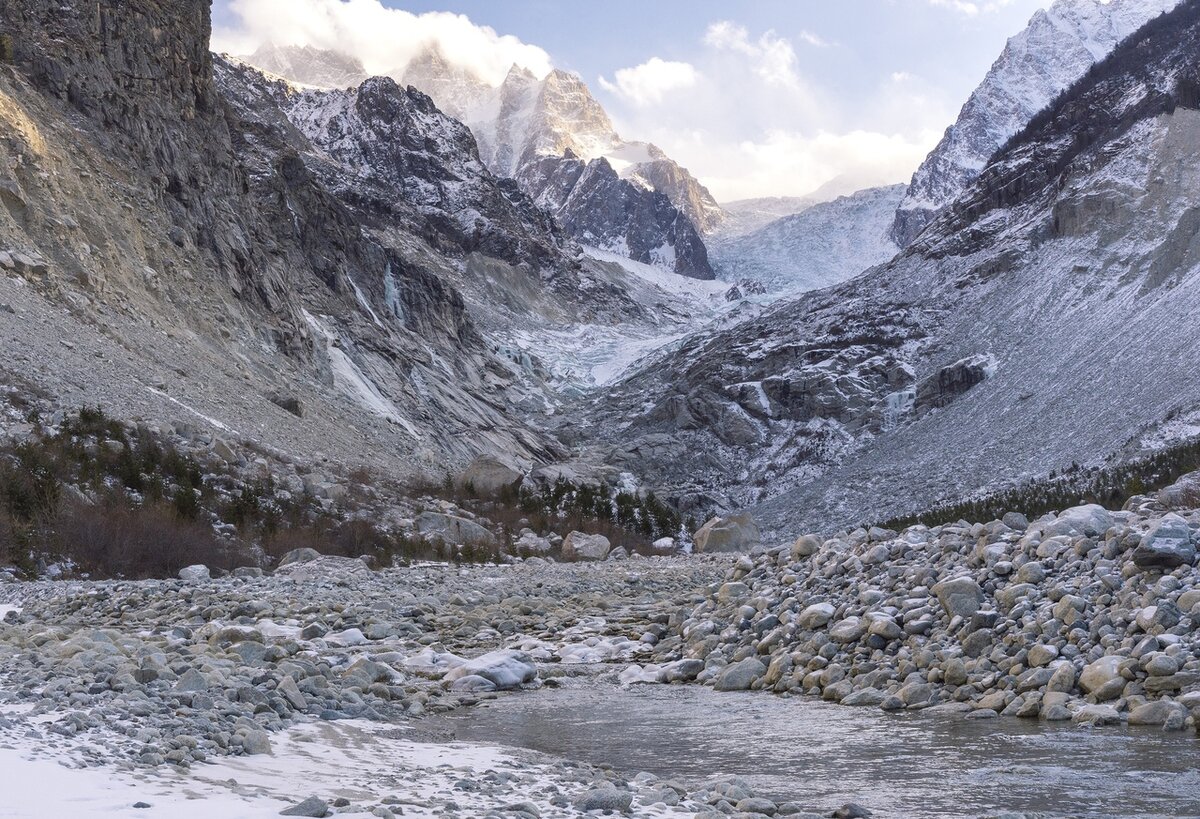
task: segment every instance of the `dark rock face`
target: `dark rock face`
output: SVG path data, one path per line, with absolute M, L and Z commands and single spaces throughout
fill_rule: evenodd
M 551 217 L 535 205 L 511 180 L 498 180 L 481 163 L 475 141 L 468 128 L 440 112 L 429 97 L 413 88 L 403 89 L 390 79 L 376 76 L 354 90 L 284 94 L 281 104 L 291 121 L 321 151 L 340 165 L 325 176 L 327 184 L 378 214 L 397 215 L 399 202 L 410 206 L 415 227 L 442 246 L 455 245 L 459 252 L 480 252 L 512 263 L 544 267 L 562 263 L 564 236 Z
M 681 275 L 709 281 L 715 277 L 703 242 L 692 223 L 664 195 L 621 179 L 606 160 L 599 159 L 586 163 L 571 154 L 561 158 L 547 156 L 525 165 L 520 172 L 520 182 L 539 204 L 555 215 L 569 233 L 583 243 L 608 248 L 628 249 L 629 258 L 643 263 L 666 267 Z
M 137 4 L 0 0 L 1 25 L 14 44 L 11 86 L 41 116 L 69 122 L 73 149 L 104 157 L 103 180 L 94 173 L 81 182 L 99 203 L 114 201 L 103 240 L 115 248 L 102 266 L 95 240 L 70 245 L 11 221 L 0 226 L 18 246 L 43 249 L 49 257 L 47 290 L 76 288 L 79 281 L 96 293 L 119 279 L 122 310 L 191 335 L 223 359 L 243 361 L 268 382 L 255 392 L 297 396 L 307 427 L 346 412 L 372 431 L 377 446 L 418 439 L 448 463 L 468 461 L 485 448 L 500 448 L 522 457 L 553 458 L 553 443 L 501 408 L 517 403 L 507 391 L 528 389 L 484 342 L 448 274 L 464 255 L 504 257 L 566 269 L 555 224 L 524 195 L 480 169 L 469 132 L 437 113 L 427 98 L 384 81 L 341 96 L 342 111 L 363 127 L 351 142 L 338 141 L 333 118 L 324 151 L 290 121 L 286 86 L 210 56 L 210 4 L 204 0 L 149 0 Z M 334 149 L 368 157 L 381 168 L 378 178 L 334 184 Z M 53 191 L 25 186 L 20 192 L 30 205 L 62 204 Z M 240 347 L 233 347 L 228 322 L 244 333 Z M 530 269 L 530 288 L 543 284 L 538 272 Z
M 915 407 L 918 413 L 933 408 L 944 407 L 977 385 L 983 382 L 987 376 L 989 361 L 982 357 L 971 357 L 942 368 L 919 384 L 917 389 Z
M 644 181 L 650 188 L 667 196 L 670 200 L 693 224 L 701 234 L 707 234 L 719 227 L 726 216 L 708 189 L 688 171 L 669 158 L 654 146 L 650 146 L 652 154 L 658 157 L 647 162 L 638 163 L 632 170 L 632 176 Z

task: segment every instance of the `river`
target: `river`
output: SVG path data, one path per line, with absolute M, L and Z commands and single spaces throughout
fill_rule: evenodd
M 1004 718 L 968 721 L 959 714 L 918 712 L 891 715 L 874 708 L 848 708 L 810 699 L 777 697 L 760 693 L 720 693 L 698 686 L 637 686 L 625 690 L 598 682 L 574 680 L 559 688 L 510 696 L 439 719 L 440 726 L 453 731 L 457 739 L 527 748 L 568 759 L 612 766 L 631 775 L 641 770 L 695 784 L 715 775 L 737 775 L 751 783 L 760 796 L 797 803 L 825 815 L 848 800 L 864 805 L 878 817 L 964 817 L 1022 813 L 1040 816 L 1101 817 L 1200 817 L 1200 741 L 1193 733 L 1165 733 L 1158 729 L 1096 728 Z

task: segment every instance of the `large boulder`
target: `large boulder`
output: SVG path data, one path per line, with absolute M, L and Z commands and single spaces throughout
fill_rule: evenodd
M 751 657 L 725 667 L 718 675 L 714 683 L 714 690 L 719 691 L 742 691 L 749 690 L 754 682 L 767 673 L 767 666 L 756 658 Z
M 1105 656 L 1085 666 L 1079 677 L 1079 685 L 1085 693 L 1096 694 L 1102 691 L 1111 689 L 1116 682 L 1124 680 L 1121 670 L 1122 658 L 1118 656 Z
M 492 547 L 496 546 L 496 537 L 487 529 L 476 523 L 457 516 L 433 512 L 422 512 L 414 521 L 416 529 L 422 535 L 438 537 L 446 543 L 457 545 L 478 545 Z
M 553 548 L 549 540 L 539 536 L 535 533 L 530 531 L 521 535 L 516 542 L 514 548 L 519 554 L 536 556 L 549 554 Z
M 211 576 L 210 570 L 204 564 L 198 564 L 182 568 L 178 574 L 180 580 L 191 583 L 209 580 Z
M 319 552 L 312 548 L 304 547 L 289 551 L 282 557 L 279 563 L 279 567 L 300 563 L 304 563 L 317 560 L 322 556 Z
M 1157 493 L 1157 500 L 1168 509 L 1194 509 L 1200 506 L 1200 472 L 1194 472 L 1183 476 L 1171 485 L 1163 489 Z
M 604 560 L 609 554 L 611 547 L 609 540 L 602 535 L 572 531 L 564 540 L 562 546 L 562 555 L 565 560 L 596 561 Z
M 931 588 L 949 617 L 959 616 L 965 618 L 969 618 L 973 616 L 981 609 L 984 597 L 983 589 L 970 577 L 958 577 L 937 583 Z
M 1110 512 L 1098 504 L 1088 504 L 1068 509 L 1060 513 L 1055 521 L 1050 522 L 1043 527 L 1043 536 L 1050 537 L 1064 535 L 1083 535 L 1094 537 L 1102 536 L 1114 523 Z
M 468 661 L 448 671 L 443 678 L 448 684 L 469 677 L 479 677 L 491 683 L 499 690 L 507 690 L 516 688 L 537 678 L 537 670 L 532 657 L 523 652 L 512 650 L 497 650 Z
M 796 622 L 799 627 L 808 630 L 820 629 L 830 622 L 835 612 L 835 607 L 827 602 L 821 602 L 808 605 L 797 617 Z
M 523 480 L 524 474 L 513 466 L 493 456 L 481 456 L 470 463 L 459 475 L 456 480 L 457 485 L 484 495 L 495 495 L 514 488 Z
M 1196 560 L 1196 550 L 1192 542 L 1192 535 L 1187 521 L 1172 512 L 1159 520 L 1145 535 L 1133 553 L 1133 561 L 1138 567 L 1150 569 L 1172 569 L 1182 566 L 1191 566 Z
M 373 573 L 369 566 L 360 558 L 350 558 L 334 556 L 320 556 L 316 559 L 303 562 L 296 562 L 281 566 L 275 570 L 274 575 L 282 577 L 288 577 L 297 582 L 304 583 L 328 581 L 335 582 L 370 578 Z
M 814 555 L 821 549 L 821 541 L 817 536 L 809 534 L 799 537 L 792 545 L 790 551 L 790 555 L 793 560 L 797 560 Z
M 702 526 L 693 537 L 696 553 L 728 553 L 747 552 L 761 544 L 761 536 L 759 530 L 750 514 L 739 514 L 726 517 L 714 517 Z

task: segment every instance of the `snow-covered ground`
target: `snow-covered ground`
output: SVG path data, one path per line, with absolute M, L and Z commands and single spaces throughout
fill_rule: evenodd
M 475 744 L 421 741 L 394 727 L 362 721 L 306 723 L 273 738 L 273 754 L 225 758 L 181 772 L 166 769 L 161 773 L 103 768 L 79 769 L 69 756 L 46 750 L 33 741 L 23 742 L 0 734 L 0 817 L 7 819 L 121 817 L 180 819 L 267 819 L 313 795 L 330 802 L 340 797 L 357 804 L 384 802 L 397 817 L 441 817 L 449 801 L 479 813 L 528 801 L 545 811 L 552 808 L 548 796 L 561 788 L 583 790 L 578 784 L 564 783 L 550 761 L 522 752 Z M 638 808 L 641 816 L 669 817 L 686 815 L 662 805 Z M 484 786 L 470 792 L 455 784 L 465 780 Z M 488 780 L 508 782 L 505 787 L 488 788 Z
M 497 335 L 505 346 L 533 356 L 548 370 L 552 379 L 565 387 L 586 390 L 612 383 L 637 362 L 648 356 L 668 349 L 692 333 L 750 309 L 757 309 L 772 298 L 754 295 L 731 301 L 725 298 L 731 287 L 728 282 L 698 280 L 671 273 L 654 266 L 634 261 L 620 254 L 593 247 L 585 247 L 586 256 L 604 264 L 601 270 L 643 307 L 647 315 L 647 320 L 612 323 L 582 322 L 509 329 Z

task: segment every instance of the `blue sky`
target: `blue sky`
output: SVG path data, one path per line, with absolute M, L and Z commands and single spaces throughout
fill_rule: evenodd
M 301 40 L 358 53 L 373 71 L 399 68 L 416 36 L 456 42 L 464 60 L 478 60 L 479 71 L 496 75 L 514 59 L 540 71 L 551 65 L 580 73 L 610 113 L 624 138 L 653 140 L 697 174 L 723 200 L 762 195 L 800 195 L 838 177 L 854 186 L 906 180 L 1005 45 L 1048 0 L 574 0 L 382 0 L 382 5 L 398 11 L 389 17 L 376 0 L 219 0 L 214 5 L 215 47 L 243 51 L 261 39 Z

